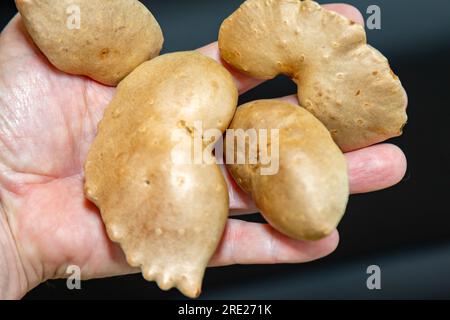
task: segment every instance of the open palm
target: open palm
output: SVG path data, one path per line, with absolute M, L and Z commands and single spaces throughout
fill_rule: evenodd
M 25 292 L 45 280 L 64 276 L 68 265 L 81 266 L 83 278 L 103 277 L 138 271 L 127 266 L 122 250 L 107 238 L 98 210 L 83 196 L 83 164 L 90 146 L 95 136 L 97 124 L 116 89 L 104 86 L 89 79 L 65 74 L 53 68 L 32 43 L 22 25 L 19 17 L 15 17 L 2 33 L 0 41 L 0 211 L 10 230 L 13 256 L 17 257 L 18 277 Z M 251 223 L 230 219 L 221 245 L 210 264 L 215 266 L 239 263 L 281 263 L 304 262 L 327 255 L 336 248 L 338 241 L 337 232 L 323 240 L 312 243 L 291 240 L 280 234 L 267 225 Z M 348 154 L 352 192 L 366 192 L 388 187 L 398 182 L 405 172 L 406 162 L 402 152 L 392 145 L 384 144 Z M 227 176 L 230 187 L 231 211 L 237 214 L 255 210 L 251 201 Z M 241 92 L 248 90 L 258 84 L 256 80 L 247 78 L 232 71 Z M 360 14 L 350 7 L 342 5 L 329 7 L 346 15 L 360 22 Z M 213 44 L 199 50 L 218 60 L 217 46 Z

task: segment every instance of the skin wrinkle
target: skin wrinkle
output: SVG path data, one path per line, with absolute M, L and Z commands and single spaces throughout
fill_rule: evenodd
M 51 279 L 65 277 L 67 268 L 70 265 L 79 263 L 77 264 L 84 266 L 88 266 L 88 262 L 90 261 L 93 256 L 94 252 L 93 250 L 88 250 L 88 254 L 84 257 L 82 263 L 78 262 L 80 261 L 74 261 L 77 259 L 74 257 L 70 257 L 66 259 L 68 262 L 64 264 L 61 268 L 55 270 L 53 276 L 48 278 Z M 75 179 L 79 179 L 81 183 L 84 179 L 81 174 L 77 176 L 72 177 Z M 101 227 L 104 231 L 106 237 L 106 231 L 104 226 L 102 223 Z M 84 274 L 83 270 L 81 270 L 81 274 L 83 275 Z
M 4 178 L 10 181 L 3 182 L 1 181 L 2 175 L 0 172 L 0 182 L 6 190 L 18 196 L 22 196 L 26 195 L 27 191 L 34 186 L 47 184 L 53 181 L 58 178 L 51 176 L 45 176 L 40 173 L 24 172 L 15 171 L 9 170 L 14 175 L 19 177 L 15 180 L 24 180 L 24 182 L 15 183 L 10 179 Z M 34 178 L 38 178 L 39 181 L 33 182 L 26 180 L 31 180 Z
M 46 261 L 39 258 L 38 256 L 37 263 L 30 263 L 35 275 L 40 274 L 40 276 L 35 279 L 41 279 L 41 281 L 45 281 L 52 278 L 56 271 L 54 267 L 48 266 Z M 63 230 L 65 226 L 61 224 L 61 220 L 55 220 L 60 222 L 51 226 L 51 229 L 45 228 L 46 232 L 51 234 L 58 235 L 57 234 L 65 236 L 67 230 Z M 31 246 L 27 246 L 28 249 L 36 252 L 39 251 L 40 247 L 34 247 L 34 242 Z M 18 233 L 23 233 L 21 232 L 24 228 L 23 224 L 16 227 Z M 31 222 L 31 226 L 26 226 L 25 229 L 38 227 L 35 223 Z M 22 206 L 26 210 L 28 206 L 28 202 L 26 199 Z M 41 188 L 52 183 L 58 180 L 54 180 L 46 184 L 41 184 Z M 28 214 L 16 212 L 15 216 L 20 215 L 28 215 Z M 36 216 L 31 215 L 29 218 L 31 219 L 36 218 Z M 71 179 L 71 177 L 63 179 L 67 180 Z M 30 193 L 35 191 L 30 189 L 29 192 Z M 27 199 L 26 194 L 23 198 Z M 28 198 L 32 200 L 34 198 Z M 32 208 L 35 205 L 31 205 Z
M 8 259 L 6 255 L 6 251 L 7 249 L 2 246 L 7 246 L 6 239 L 2 238 L 8 233 L 4 229 L 7 224 L 2 222 L 7 219 L 4 213 L 3 205 L 1 201 L 1 195 L 0 197 L 0 249 L 1 247 L 0 254 L 0 268 L 0 298 L 3 299 L 4 297 L 1 292 L 6 291 L 9 286 L 7 283 L 7 279 L 10 279 L 9 275 L 9 271 L 7 266 L 8 264 Z
M 82 122 L 82 127 L 85 128 L 85 122 L 88 122 L 88 127 L 91 130 L 82 131 L 82 143 L 80 143 L 80 148 L 85 146 L 89 147 L 93 138 L 97 132 L 97 124 L 103 116 L 107 105 L 110 103 L 112 97 L 115 92 L 115 88 L 108 88 L 104 93 L 99 91 L 100 95 L 99 102 L 97 103 L 99 107 L 96 108 L 88 103 L 89 99 L 89 92 L 93 92 L 97 93 L 96 87 L 94 86 L 92 81 L 84 82 L 84 93 L 83 98 L 85 107 L 83 113 L 86 117 L 82 117 L 87 120 Z M 86 150 L 80 151 L 80 160 L 84 163 L 86 156 L 87 158 L 88 147 Z M 91 135 L 87 134 L 89 132 L 94 132 Z M 96 117 L 95 113 L 99 113 Z
M 11 153 L 13 153 L 13 149 L 8 140 L 13 140 L 8 133 L 9 132 L 13 132 L 13 128 L 10 124 L 10 120 L 9 122 L 5 117 L 4 119 L 4 114 L 7 114 L 11 112 L 3 94 L 0 94 L 0 105 L 2 108 L 6 108 L 6 112 L 2 112 L 0 116 L 1 123 L 5 125 L 7 127 L 5 128 L 1 127 L 0 130 L 1 133 L 0 138 L 0 143 Z M 1 152 L 0 156 L 2 160 L 5 160 L 3 156 L 1 156 L 5 153 Z M 5 136 L 9 137 L 11 139 L 5 139 Z M 0 78 L 4 75 L 0 74 Z
M 236 244 L 242 237 L 240 233 L 240 229 L 235 226 L 237 225 L 233 224 L 232 223 L 232 228 L 233 230 L 230 243 L 230 259 L 232 264 L 238 264 L 236 250 Z
M 74 141 L 75 141 L 72 132 L 72 122 L 69 123 L 69 121 L 65 114 L 64 110 L 62 109 L 58 109 L 64 124 L 63 128 L 64 128 L 66 135 L 68 142 L 67 140 L 67 145 L 72 146 L 71 149 L 71 153 L 74 154 L 74 150 L 73 146 L 75 146 Z M 72 162 L 71 167 L 73 167 L 74 163 L 73 164 Z M 73 162 L 73 157 L 70 158 L 72 159 L 71 161 Z M 64 107 L 66 107 L 65 104 Z
M 7 162 L 4 156 L 2 155 L 6 154 L 6 152 L 12 153 L 13 151 L 11 147 L 7 141 L 3 138 L 2 137 L 2 133 L 0 136 L 0 146 L 2 146 L 2 148 L 0 148 L 1 152 L 0 153 L 0 161 L 5 162 Z
M 66 110 L 61 110 L 62 116 L 64 120 L 65 125 L 67 132 L 67 136 L 69 141 L 68 144 L 72 146 L 72 148 L 71 152 L 75 155 L 71 157 L 72 161 L 71 168 L 76 168 L 80 166 L 82 166 L 81 165 L 78 160 L 79 160 L 79 149 L 81 146 L 81 144 L 77 144 L 75 139 L 72 125 L 69 121 L 68 117 L 66 117 L 66 113 L 64 111 Z M 81 96 L 85 96 L 85 92 L 82 92 Z M 82 130 L 82 124 L 81 122 L 80 129 L 78 130 Z M 75 173 L 71 174 L 69 172 L 69 175 L 73 175 Z M 84 105 L 84 108 L 86 108 L 86 105 Z
M 279 263 L 280 261 L 280 259 L 276 253 L 275 237 L 275 233 L 273 229 L 269 229 L 272 236 L 268 238 L 268 250 L 270 258 L 276 262 L 274 263 Z
M 9 261 L 12 257 L 8 259 L 7 254 L 4 254 L 5 260 L 0 262 L 4 262 L 7 266 L 11 264 L 16 266 L 12 268 L 6 268 L 7 276 L 5 280 L 0 279 L 0 298 L 3 298 L 1 294 L 6 294 L 5 298 L 15 298 L 19 297 L 20 293 L 15 291 L 19 291 L 19 287 L 23 292 L 25 288 L 29 288 L 29 281 L 27 272 L 25 272 L 24 264 L 21 256 L 18 251 L 16 242 L 15 237 L 10 228 L 9 218 L 0 193 L 0 224 L 1 232 L 0 236 L 4 234 L 7 238 L 9 234 L 11 238 L 10 240 L 6 239 L 5 245 L 12 247 L 10 248 L 2 248 L 2 253 L 7 253 L 7 250 L 10 250 L 12 256 L 16 256 L 17 260 L 13 262 Z M 11 272 L 14 272 L 15 268 L 17 280 L 12 280 Z M 1 287 L 2 282 L 8 284 L 6 289 Z M 15 284 L 16 288 L 12 288 L 14 281 L 18 282 Z M 23 282 L 22 278 L 25 278 L 25 285 Z M 10 297 L 7 295 L 11 295 Z
M 85 133 L 91 131 L 97 131 L 91 129 L 97 127 L 93 123 L 90 110 L 88 96 L 88 92 L 90 85 L 90 81 L 88 82 L 83 82 L 82 91 L 83 102 L 83 106 L 79 114 L 81 119 L 80 124 L 78 131 L 78 136 L 82 137 L 80 142 L 77 147 L 77 154 L 76 159 L 77 162 L 76 167 L 82 167 L 86 156 L 87 150 L 85 150 L 86 144 Z M 88 125 L 90 129 L 86 129 Z
M 40 267 L 43 267 L 43 263 L 32 263 L 32 258 L 29 260 L 24 258 L 24 253 L 25 251 L 21 244 L 18 240 L 19 236 L 17 233 L 17 228 L 13 229 L 14 224 L 11 223 L 14 216 L 16 212 L 11 211 L 11 217 L 6 209 L 3 202 L 0 201 L 0 203 L 4 209 L 6 220 L 15 249 L 17 253 L 18 261 L 23 272 L 24 276 L 26 280 L 26 286 L 27 290 L 33 288 L 39 284 L 39 280 L 37 279 L 42 279 L 43 271 L 39 271 Z M 26 293 L 25 289 L 23 294 Z M 34 281 L 30 280 L 34 278 Z M 41 277 L 38 276 L 40 273 Z
M 68 115 L 71 115 L 72 112 L 74 112 L 75 108 L 71 108 L 65 109 L 67 106 L 63 103 L 57 103 L 65 108 L 58 109 L 62 119 L 65 125 L 63 126 L 66 132 L 67 142 L 64 144 L 71 146 L 71 152 L 73 156 L 70 158 L 72 163 L 68 167 L 71 168 L 78 168 L 80 164 L 78 162 L 79 157 L 75 155 L 80 154 L 77 150 L 81 146 L 76 143 L 73 125 L 74 123 L 78 123 L 81 121 L 71 121 Z M 59 170 L 65 171 L 68 170 L 68 172 L 60 175 L 62 177 L 75 175 L 76 173 L 74 169 L 60 168 Z M 80 91 L 81 91 L 81 96 L 84 98 L 86 94 L 84 90 L 83 91 L 84 83 Z M 63 75 L 63 80 L 66 80 L 67 75 Z M 70 97 L 72 101 L 73 91 Z M 85 102 L 82 107 L 86 108 Z M 82 125 L 79 126 L 82 128 Z M 65 166 L 67 167 L 67 164 Z
M 81 124 L 79 130 L 79 136 L 84 138 L 85 126 L 85 122 L 88 120 L 89 124 L 93 124 L 91 117 L 90 111 L 89 110 L 89 106 L 87 98 L 87 88 L 89 84 L 90 83 L 84 82 L 83 88 L 83 92 L 82 96 L 83 100 L 83 104 L 84 108 L 83 108 L 81 113 L 82 119 L 88 119 L 85 121 L 81 121 Z M 77 159 L 79 159 L 79 161 L 84 162 L 85 159 L 81 159 L 82 149 L 84 145 L 85 140 L 83 138 L 82 143 L 81 142 L 78 146 L 78 154 Z M 79 166 L 82 166 L 81 162 Z

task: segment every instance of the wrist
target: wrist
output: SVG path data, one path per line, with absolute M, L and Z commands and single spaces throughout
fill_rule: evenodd
M 28 287 L 28 282 L 25 274 L 13 235 L 9 226 L 7 216 L 0 200 L 0 300 L 9 299 L 20 299 L 27 293 Z

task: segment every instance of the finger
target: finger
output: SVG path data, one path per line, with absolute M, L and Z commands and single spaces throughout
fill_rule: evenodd
M 118 244 L 116 244 L 109 242 L 105 244 L 106 248 L 100 248 L 95 250 L 98 255 L 94 261 L 89 261 L 84 265 L 82 265 L 81 274 L 84 280 L 96 279 L 100 278 L 133 274 L 136 274 L 141 272 L 140 268 L 131 267 L 127 262 L 124 252 Z M 67 267 L 64 266 L 56 278 L 65 278 L 70 275 L 66 274 Z
M 342 3 L 337 3 L 339 4 L 326 4 L 322 6 L 328 10 L 333 11 L 342 15 L 346 17 L 352 21 L 361 25 L 364 26 L 365 22 L 364 23 L 364 18 L 361 12 L 355 7 L 351 5 Z
M 348 165 L 351 194 L 356 194 L 373 192 L 389 188 L 399 183 L 405 175 L 407 168 L 407 161 L 405 156 L 401 149 L 394 145 L 390 144 L 380 144 L 345 154 Z M 255 213 L 259 211 L 249 195 L 239 189 L 234 188 L 239 188 L 237 185 L 229 188 L 230 192 L 230 213 L 233 217 L 235 215 L 250 214 Z M 230 183 L 231 187 L 234 184 Z
M 405 175 L 407 168 L 407 161 L 405 156 L 401 149 L 394 145 L 390 144 L 380 144 L 345 154 L 348 165 L 351 194 L 358 194 L 379 191 L 393 186 L 399 183 Z M 232 215 L 243 214 L 248 214 L 258 212 L 255 205 L 249 196 L 241 191 L 232 190 L 230 193 L 230 206 Z
M 401 181 L 405 175 L 407 168 L 407 161 L 405 156 L 401 149 L 394 145 L 390 144 L 380 144 L 352 152 L 346 154 L 349 170 L 350 185 L 352 194 L 366 193 L 385 189 L 395 185 Z
M 212 58 L 220 63 L 229 71 L 233 78 L 240 94 L 242 94 L 252 89 L 265 81 L 256 79 L 246 75 L 240 72 L 229 65 L 221 59 L 220 54 L 218 47 L 218 43 L 215 42 L 208 45 L 197 50 L 198 51 L 206 56 Z
M 236 264 L 265 264 L 288 263 L 302 263 L 312 261 L 327 256 L 337 248 L 339 241 L 339 236 L 337 230 L 325 239 L 312 242 L 294 240 L 283 235 L 268 225 L 229 219 L 220 244 L 209 264 L 210 267 L 224 266 Z M 123 250 L 116 244 L 102 240 L 99 247 L 95 246 L 88 260 L 81 264 L 83 277 L 84 280 L 105 277 L 139 273 L 140 269 L 128 266 Z M 65 272 L 67 266 L 62 266 L 56 277 L 63 278 L 68 276 Z
M 213 258 L 210 263 L 210 266 L 224 266 L 236 264 L 265 264 L 288 263 L 300 263 L 307 262 L 321 258 L 328 255 L 334 251 L 337 247 L 339 240 L 338 232 L 336 231 L 327 238 L 313 242 L 300 241 L 291 239 L 283 235 L 268 225 L 264 224 L 253 223 L 230 219 L 228 223 L 221 243 Z
M 243 74 L 230 66 L 225 62 L 221 59 L 219 51 L 217 41 L 197 50 L 206 56 L 210 57 L 219 62 L 226 68 L 229 70 L 234 79 L 240 94 L 242 94 L 252 89 L 265 81 L 259 80 Z M 347 4 L 328 4 L 322 6 L 328 10 L 333 11 L 338 13 L 357 23 L 364 25 L 364 20 L 362 15 L 357 8 Z

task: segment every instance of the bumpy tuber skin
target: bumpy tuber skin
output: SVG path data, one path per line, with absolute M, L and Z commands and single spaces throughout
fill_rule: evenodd
M 110 238 L 120 243 L 131 266 L 141 267 L 145 278 L 150 281 L 155 280 L 163 290 L 176 286 L 188 297 L 198 297 L 204 272 L 221 239 L 228 215 L 229 202 L 226 182 L 218 166 L 204 162 L 191 164 L 179 147 L 192 143 L 196 121 L 203 121 L 203 130 L 215 129 L 223 133 L 231 121 L 237 105 L 238 93 L 232 78 L 228 71 L 215 61 L 195 52 L 184 52 L 160 56 L 140 66 L 119 84 L 116 94 L 99 126 L 99 132 L 90 150 L 85 167 L 86 177 L 85 190 L 87 197 L 99 207 Z
M 219 45 L 222 58 L 228 63 L 246 74 L 262 79 L 270 79 L 280 74 L 289 75 L 299 86 L 298 96 L 300 103 L 326 125 L 338 145 L 345 151 L 355 150 L 400 135 L 407 120 L 406 110 L 407 100 L 406 94 L 398 78 L 390 69 L 387 59 L 378 51 L 367 44 L 365 31 L 363 27 L 334 12 L 328 11 L 313 1 L 289 0 L 248 0 L 222 24 L 219 36 Z
M 101 83 L 112 86 L 116 85 L 126 76 L 142 63 L 153 58 L 159 54 L 163 44 L 163 37 L 161 29 L 154 17 L 143 4 L 136 0 L 16 0 L 16 5 L 23 19 L 25 26 L 35 43 L 49 60 L 57 69 L 70 74 L 87 76 Z
M 325 126 L 311 114 L 303 108 L 281 101 L 267 100 L 260 100 L 241 106 L 236 113 L 230 128 L 235 130 L 239 129 L 246 130 L 252 129 L 267 130 L 279 129 L 279 172 L 274 175 L 261 175 L 261 163 L 250 165 L 233 164 L 228 166 L 233 177 L 243 189 L 251 194 L 257 206 L 271 225 L 284 234 L 298 240 L 317 240 L 325 237 L 333 232 L 344 215 L 349 196 L 349 182 L 345 157 L 334 142 Z M 235 160 L 239 153 L 246 152 L 248 157 L 249 141 L 247 138 L 247 147 L 243 148 L 235 147 Z M 269 144 L 275 143 L 269 139 Z

